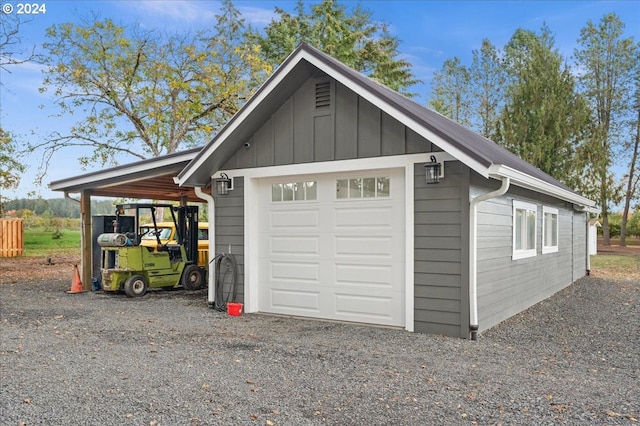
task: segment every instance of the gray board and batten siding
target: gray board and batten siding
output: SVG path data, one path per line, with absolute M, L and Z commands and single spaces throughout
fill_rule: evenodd
M 243 147 L 237 150 L 221 169 L 225 170 L 363 158 L 428 152 L 439 149 L 340 83 L 326 77 L 320 76 L 308 80 L 288 99 L 282 105 L 245 143 L 249 144 L 249 150 Z M 329 82 L 332 103 L 316 108 L 320 87 Z
M 441 150 L 407 127 L 333 79 L 320 75 L 307 81 L 245 141 L 246 145 L 237 150 L 221 169 L 227 170 L 317 162 L 431 152 Z M 228 252 L 231 243 L 233 253 L 244 253 L 243 205 L 243 188 L 244 178 L 237 176 L 234 180 L 234 190 L 223 196 L 216 196 L 216 252 Z M 326 88 L 327 82 L 331 101 L 328 105 L 315 106 L 320 101 L 318 91 Z M 237 282 L 241 289 L 245 283 L 242 275 Z M 242 256 L 238 261 L 242 271 L 244 265 Z M 461 282 L 458 277 L 458 289 Z

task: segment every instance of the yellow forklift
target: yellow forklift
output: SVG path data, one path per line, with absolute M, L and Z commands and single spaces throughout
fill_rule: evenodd
M 102 290 L 108 292 L 124 291 L 128 297 L 139 297 L 144 295 L 149 288 L 171 288 L 181 285 L 184 289 L 193 290 L 204 288 L 207 275 L 204 268 L 198 264 L 198 206 L 183 206 L 177 207 L 170 204 L 154 204 L 137 203 L 116 205 L 116 216 L 113 233 L 105 233 L 98 236 L 98 243 L 101 249 L 101 282 Z M 156 216 L 159 208 L 169 211 L 177 232 L 177 241 L 173 244 L 161 241 Z M 119 233 L 118 228 L 119 219 L 127 212 L 135 211 L 133 232 Z M 156 236 L 158 244 L 152 247 L 140 244 L 142 233 Z M 147 226 L 143 229 L 140 225 L 140 216 L 150 217 L 153 227 Z

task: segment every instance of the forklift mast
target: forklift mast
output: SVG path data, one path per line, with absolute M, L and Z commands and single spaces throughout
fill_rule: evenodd
M 184 245 L 188 261 L 192 262 L 194 264 L 198 265 L 198 206 L 183 206 L 179 207 L 174 207 L 178 214 L 177 227 L 177 241 L 179 245 Z
M 157 231 L 156 209 L 161 208 L 168 208 L 171 214 L 172 220 L 176 229 L 176 239 L 178 244 L 184 246 L 188 262 L 198 265 L 198 206 L 181 206 L 177 207 L 170 204 L 158 204 L 134 203 L 132 204 L 121 204 L 116 206 L 116 229 L 118 229 L 120 224 L 119 217 L 125 214 L 125 210 L 135 210 L 134 223 L 134 235 L 129 235 L 134 245 L 139 245 L 141 240 L 140 229 L 140 210 L 149 211 L 154 227 Z M 158 236 L 158 244 L 161 244 Z

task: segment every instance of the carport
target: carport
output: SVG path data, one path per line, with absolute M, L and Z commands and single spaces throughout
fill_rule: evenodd
M 174 177 L 180 173 L 202 148 L 197 148 L 150 159 L 127 164 L 51 182 L 48 187 L 52 190 L 64 192 L 66 197 L 80 202 L 82 227 L 81 252 L 81 276 L 84 288 L 89 291 L 92 282 L 91 265 L 91 252 L 92 244 L 90 236 L 92 228 L 91 219 L 91 197 L 95 196 L 177 201 L 183 204 L 190 202 L 196 202 L 201 203 L 207 201 L 197 195 L 194 188 L 178 186 L 174 181 Z M 69 194 L 80 194 L 80 200 L 73 198 Z

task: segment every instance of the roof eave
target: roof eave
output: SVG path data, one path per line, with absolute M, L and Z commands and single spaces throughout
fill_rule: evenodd
M 490 177 L 498 179 L 505 177 L 510 178 L 513 184 L 527 189 L 546 194 L 571 203 L 583 208 L 583 210 L 591 212 L 599 212 L 595 202 L 574 192 L 556 186 L 509 167 L 499 164 L 494 164 L 489 167 L 489 173 Z
M 133 176 L 137 174 L 153 174 L 153 170 L 169 168 L 174 165 L 188 162 L 192 160 L 200 148 L 172 154 L 148 160 L 143 160 L 135 163 L 104 169 L 96 172 L 92 172 L 82 175 L 50 182 L 48 186 L 51 191 L 77 192 L 82 188 L 97 184 L 114 179 L 120 179 L 124 176 L 129 175 Z M 118 183 L 126 182 L 121 180 Z

